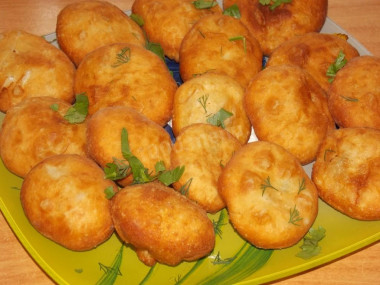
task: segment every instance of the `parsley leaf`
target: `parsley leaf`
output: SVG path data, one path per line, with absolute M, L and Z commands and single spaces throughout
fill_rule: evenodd
M 217 5 L 217 2 L 213 0 L 212 1 L 202 0 L 197 0 L 192 2 L 195 8 L 198 9 L 208 9 L 213 7 Z
M 318 244 L 325 236 L 326 231 L 323 227 L 319 226 L 318 229 L 316 229 L 310 228 L 308 234 L 304 237 L 302 246 L 300 246 L 301 250 L 303 250 L 296 254 L 296 256 L 304 259 L 308 259 L 315 256 L 319 254 L 321 250 L 321 248 Z
M 64 116 L 64 117 L 68 122 L 72 124 L 81 123 L 84 121 L 88 113 L 88 108 L 89 104 L 88 97 L 84 94 L 86 93 L 82 93 L 77 95 L 76 96 L 76 100 L 74 105 L 69 108 Z
M 232 5 L 228 8 L 223 11 L 223 14 L 226 15 L 233 17 L 240 20 L 241 16 L 239 8 L 236 3 Z
M 233 114 L 225 110 L 226 109 L 221 108 L 217 113 L 207 119 L 207 122 L 210 124 L 220 127 L 225 128 L 224 121 L 228 118 L 232 116 Z
M 108 186 L 110 187 L 107 187 L 104 191 L 105 194 L 107 199 L 111 199 L 116 193 L 114 190 L 113 186 Z
M 176 168 L 172 170 L 168 170 L 164 171 L 159 174 L 158 175 L 158 180 L 164 184 L 164 185 L 168 186 L 177 181 L 178 181 L 184 172 L 185 168 L 184 166 L 180 167 L 176 167 Z
M 141 27 L 144 25 L 144 21 L 142 17 L 140 15 L 132 13 L 130 16 L 131 19 L 135 22 Z
M 291 3 L 292 0 L 259 0 L 259 3 L 263 5 L 270 5 L 270 10 L 272 10 L 272 11 L 282 4 L 283 3 Z
M 334 63 L 331 64 L 328 68 L 326 74 L 329 78 L 328 80 L 330 84 L 331 83 L 333 82 L 337 72 L 342 68 L 344 67 L 347 62 L 347 59 L 345 59 L 345 55 L 341 49 Z
M 147 40 L 145 47 L 147 49 L 154 53 L 158 56 L 165 62 L 165 56 L 164 51 L 162 47 L 159 43 L 155 43 L 148 41 Z
M 50 108 L 54 111 L 58 111 L 59 107 L 59 104 L 57 103 L 53 103 L 55 104 L 50 105 Z

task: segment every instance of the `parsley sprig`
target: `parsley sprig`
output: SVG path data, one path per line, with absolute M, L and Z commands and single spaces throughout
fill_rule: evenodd
M 318 229 L 316 229 L 310 228 L 309 232 L 305 236 L 303 240 L 303 244 L 300 246 L 301 250 L 300 252 L 296 254 L 296 256 L 304 259 L 308 259 L 313 257 L 317 255 L 321 252 L 321 247 L 317 244 L 325 237 L 326 231 L 323 227 L 319 226 Z
M 281 4 L 286 3 L 290 3 L 293 1 L 291 0 L 259 0 L 259 3 L 262 5 L 270 5 L 270 10 L 272 10 L 272 11 L 281 5 Z
M 219 111 L 212 116 L 207 119 L 207 121 L 209 124 L 217 126 L 222 128 L 225 129 L 224 121 L 233 115 L 233 113 L 227 111 L 223 108 L 222 107 Z
M 65 118 L 70 124 L 82 123 L 85 119 L 88 113 L 89 100 L 85 93 L 81 93 L 76 95 L 76 99 L 74 105 L 69 108 L 64 116 L 64 120 Z M 55 108 L 58 110 L 58 106 L 51 106 L 51 108 Z
M 233 17 L 237 19 L 240 19 L 241 17 L 240 11 L 238 6 L 236 3 L 232 5 L 223 11 L 223 14 L 226 15 Z
M 326 75 L 328 77 L 328 82 L 331 83 L 333 82 L 338 71 L 346 65 L 347 61 L 347 60 L 345 57 L 345 55 L 341 49 L 335 61 L 335 62 L 330 65 L 327 70 Z

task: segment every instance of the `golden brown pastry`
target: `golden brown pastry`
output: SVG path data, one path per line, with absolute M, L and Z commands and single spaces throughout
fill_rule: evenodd
M 307 164 L 314 160 L 319 146 L 323 140 L 328 130 L 334 129 L 335 125 L 328 108 L 326 94 L 319 85 L 307 72 L 296 66 L 286 65 L 280 65 L 266 68 L 256 76 L 252 80 L 247 88 L 245 96 L 245 105 L 247 114 L 251 121 L 256 135 L 258 139 L 268 141 L 279 144 L 289 151 L 299 159 L 302 164 Z
M 113 224 L 110 209 L 110 202 L 105 196 L 104 190 L 109 187 L 113 187 L 115 192 L 118 188 L 112 181 L 104 179 L 104 173 L 92 160 L 78 155 L 63 154 L 50 157 L 37 164 L 26 176 L 21 189 L 21 201 L 25 214 L 33 226 L 44 236 L 69 249 L 77 251 L 90 250 L 108 239 L 113 232 Z
M 86 155 L 86 122 L 75 124 L 70 123 L 64 118 L 67 111 L 72 105 L 60 99 L 49 97 L 32 97 L 25 100 L 9 109 L 5 116 L 0 133 L 0 154 L 3 161 L 8 170 L 21 177 L 24 177 L 34 165 L 48 157 L 59 154 L 73 154 Z M 52 109 L 55 104 L 58 110 Z
M 69 56 L 77 67 L 86 54 L 104 45 L 121 42 L 135 44 L 141 46 L 145 46 L 145 38 L 141 28 L 121 10 L 117 7 L 109 2 L 105 1 L 82 1 L 69 4 L 62 9 L 58 15 L 56 29 L 57 38 L 60 48 Z
M 75 93 L 81 93 L 85 92 L 89 98 L 89 114 L 93 114 L 98 110 L 104 107 L 120 105 L 131 107 L 146 116 L 150 119 L 163 126 L 170 120 L 172 113 L 173 99 L 177 85 L 164 62 L 158 56 L 144 48 L 134 45 L 118 43 L 101 47 L 88 55 L 81 63 L 78 68 L 75 79 Z
M 328 0 L 294 0 L 289 3 L 284 3 L 272 10 L 273 1 L 268 5 L 264 5 L 260 4 L 259 0 L 224 0 L 223 3 L 225 9 L 235 4 L 238 5 L 241 15 L 241 20 L 248 28 L 252 34 L 256 37 L 260 44 L 265 55 L 270 55 L 275 48 L 285 41 L 294 37 L 310 32 L 319 32 L 325 21 L 327 14 Z
M 330 111 L 337 124 L 342 127 L 368 127 L 380 129 L 380 90 L 379 86 L 380 82 L 380 58 L 372 56 L 361 56 L 353 59 L 344 66 L 337 74 L 328 92 L 329 98 L 328 100 Z
M 288 64 L 296 65 L 308 71 L 327 93 L 330 86 L 329 78 L 326 74 L 331 64 L 334 64 L 340 53 L 343 52 L 344 58 L 348 61 L 359 55 L 358 51 L 344 38 L 339 35 L 333 34 L 309 33 L 304 35 L 295 37 L 285 42 L 275 49 L 269 58 L 266 66 L 270 66 Z
M 337 210 L 353 218 L 361 220 L 380 220 L 380 131 L 375 129 L 367 128 L 343 128 L 332 132 L 326 137 L 319 150 L 317 158 L 312 171 L 312 179 L 317 187 L 320 196 L 324 201 Z
M 159 43 L 162 47 L 166 56 L 178 62 L 179 60 L 179 51 L 182 40 L 190 28 L 203 16 L 213 14 L 221 14 L 221 9 L 218 4 L 207 9 L 197 9 L 194 4 L 195 0 L 134 0 L 132 7 L 132 13 L 139 15 L 144 21 L 143 29 L 145 30 L 148 38 L 151 42 Z
M 178 191 L 184 191 L 186 196 L 197 203 L 208 212 L 214 213 L 225 207 L 225 204 L 218 192 L 217 182 L 224 166 L 235 152 L 241 147 L 241 143 L 233 136 L 225 130 L 219 127 L 207 124 L 197 123 L 184 128 L 177 137 L 171 153 L 171 162 L 172 168 L 180 166 L 184 166 L 185 170 L 178 182 L 174 183 L 174 188 Z
M 67 56 L 60 50 L 49 43 L 41 37 L 36 35 L 30 34 L 20 30 L 3 32 L 0 36 L 0 111 L 5 112 L 11 107 L 19 103 L 29 97 L 34 97 L 47 96 L 61 99 L 69 103 L 74 102 L 74 94 L 73 87 L 74 83 L 75 67 Z
M 268 249 L 276 249 L 288 247 L 294 245 L 306 234 L 316 218 L 318 209 L 318 196 L 316 188 L 305 172 L 297 159 L 283 148 L 275 144 L 262 141 L 258 141 L 247 144 L 237 151 L 224 168 L 219 179 L 219 191 L 227 206 L 230 220 L 237 231 L 242 237 L 257 247 Z
M 140 184 L 126 187 L 120 190 L 111 200 L 112 206 L 112 216 L 117 233 L 123 241 L 133 246 L 140 260 L 148 266 L 152 266 L 157 262 L 173 266 L 177 265 L 182 261 L 192 261 L 203 257 L 211 252 L 214 246 L 215 240 L 214 228 L 212 223 L 205 211 L 182 195 L 172 189 L 157 182 L 150 182 L 152 183 Z
M 128 137 L 128 143 L 132 154 L 138 158 L 149 171 L 154 173 L 156 163 L 160 161 L 164 162 L 166 168 L 170 168 L 170 156 L 172 145 L 170 136 L 163 128 L 131 108 L 123 106 L 117 106 L 104 108 L 95 113 L 88 121 L 87 137 L 88 155 L 98 163 L 103 168 L 109 163 L 113 162 L 115 158 L 128 166 L 128 163 L 123 156 L 121 150 L 121 133 L 123 128 L 127 129 Z M 125 178 L 117 182 L 124 186 L 130 184 L 133 177 L 130 175 Z
M 225 74 L 235 79 L 244 89 L 248 84 L 249 80 L 262 69 L 262 52 L 259 43 L 243 24 L 238 19 L 225 15 L 210 15 L 204 17 L 197 22 L 186 35 L 182 42 L 180 50 L 180 74 L 182 79 L 186 81 L 198 75 L 211 71 Z
M 179 134 L 180 130 L 189 125 L 195 123 L 209 123 L 212 117 L 216 115 L 222 109 L 230 113 L 229 117 L 223 121 L 224 128 L 232 134 L 243 144 L 247 143 L 251 133 L 251 125 L 245 111 L 243 104 L 244 90 L 237 81 L 226 75 L 222 74 L 208 73 L 195 77 L 182 84 L 177 90 L 174 97 L 174 103 L 172 123 L 173 131 L 175 135 Z

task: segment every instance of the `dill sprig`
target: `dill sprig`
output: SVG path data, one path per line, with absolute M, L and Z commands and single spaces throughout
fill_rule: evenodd
M 117 67 L 128 62 L 129 62 L 131 55 L 131 51 L 129 47 L 124 47 L 116 56 L 116 62 L 111 66 L 113 67 Z
M 290 212 L 290 215 L 288 223 L 292 223 L 294 225 L 298 226 L 300 225 L 296 223 L 300 221 L 304 218 L 300 217 L 298 209 L 296 209 L 296 204 L 293 209 L 291 208 L 289 212 Z
M 204 110 L 206 115 L 207 113 L 207 103 L 209 96 L 207 93 L 206 95 L 204 95 L 198 98 L 197 100 L 200 104 Z
M 262 194 L 263 197 L 264 193 L 266 190 L 268 188 L 275 189 L 273 190 L 280 191 L 274 187 L 271 183 L 270 181 L 270 177 L 269 176 L 264 180 L 264 184 L 261 184 Z

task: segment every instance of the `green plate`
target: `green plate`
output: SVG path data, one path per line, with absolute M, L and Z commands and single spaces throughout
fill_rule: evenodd
M 302 242 L 290 248 L 281 250 L 260 250 L 245 242 L 233 229 L 229 223 L 226 209 L 209 217 L 218 225 L 215 249 L 210 255 L 196 262 L 183 262 L 179 266 L 173 267 L 158 264 L 151 268 L 139 261 L 134 251 L 127 246 L 122 244 L 115 234 L 107 241 L 95 249 L 85 252 L 76 252 L 68 250 L 45 238 L 34 229 L 25 217 L 20 201 L 20 190 L 22 183 L 22 179 L 10 173 L 0 161 L 0 208 L 9 224 L 20 241 L 33 258 L 52 279 L 60 284 L 234 284 L 255 284 L 271 281 L 304 271 L 338 258 L 379 240 L 380 236 L 380 221 L 367 222 L 352 219 L 336 211 L 327 205 L 323 201 L 319 201 L 319 214 L 312 228 L 320 226 L 326 229 L 326 236 L 320 243 L 322 250 L 318 256 L 305 260 L 295 256 L 300 250 Z M 322 32 L 329 33 L 347 33 L 327 18 Z M 350 36 L 349 41 L 358 49 L 361 54 L 370 54 L 367 50 Z M 50 34 L 45 37 L 54 43 L 55 34 Z M 310 174 L 311 164 L 304 168 Z M 1 123 L 5 114 L 0 114 Z M 254 135 L 250 140 L 255 140 Z

